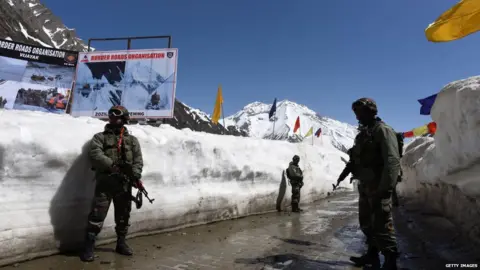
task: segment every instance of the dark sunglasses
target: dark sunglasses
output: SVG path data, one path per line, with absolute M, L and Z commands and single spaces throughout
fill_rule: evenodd
M 114 116 L 118 117 L 123 116 L 123 111 L 116 109 L 114 109 L 110 111 L 110 115 L 113 116 Z

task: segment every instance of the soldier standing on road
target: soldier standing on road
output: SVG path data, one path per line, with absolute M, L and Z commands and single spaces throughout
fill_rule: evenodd
M 368 250 L 366 254 L 360 257 L 351 257 L 350 259 L 358 266 L 372 265 L 376 268 L 379 264 L 379 250 L 385 257 L 385 261 L 381 269 L 397 269 L 397 262 L 398 253 L 397 244 L 393 222 L 392 209 L 392 192 L 396 185 L 397 179 L 400 172 L 400 161 L 397 137 L 394 130 L 377 117 L 377 108 L 376 104 L 372 99 L 366 98 L 362 98 L 352 103 L 352 108 L 360 124 L 365 127 L 356 137 L 354 146 L 352 149 L 352 155 L 354 166 L 353 170 L 355 177 L 359 179 L 364 195 L 368 202 L 371 225 L 369 232 L 371 235 L 371 239 L 368 243 Z
M 82 261 L 94 261 L 94 254 L 95 238 L 100 232 L 107 214 L 111 201 L 113 201 L 115 213 L 115 218 L 117 239 L 116 252 L 123 255 L 129 256 L 133 255 L 133 251 L 127 244 L 125 239 L 128 231 L 131 208 L 132 198 L 131 192 L 132 186 L 136 187 L 140 182 L 143 166 L 143 161 L 141 149 L 138 139 L 128 133 L 127 129 L 124 125 L 128 123 L 129 119 L 129 113 L 127 109 L 122 106 L 114 106 L 108 112 L 109 118 L 109 122 L 105 127 L 104 131 L 94 135 L 91 141 L 91 146 L 89 154 L 93 168 L 95 171 L 96 182 L 95 193 L 92 205 L 92 209 L 88 217 L 85 248 L 81 256 Z M 124 166 L 131 166 L 135 178 L 130 182 L 123 177 L 121 173 Z
M 364 234 L 366 238 L 366 242 L 368 246 L 374 245 L 372 238 L 371 227 L 372 226 L 371 221 L 371 217 L 372 213 L 369 205 L 368 198 L 366 195 L 365 187 L 360 182 L 358 185 L 359 199 L 358 203 L 359 221 L 360 229 Z M 352 153 L 352 148 L 347 151 L 350 158 L 349 162 L 346 165 L 344 169 L 340 175 L 337 181 L 337 187 L 351 172 L 352 174 L 355 166 L 353 162 Z M 361 133 L 362 129 L 362 125 L 358 129 Z M 352 175 L 350 182 L 356 177 Z M 379 261 L 374 264 L 379 265 L 380 263 Z
M 286 171 L 287 177 L 292 187 L 292 198 L 291 200 L 292 212 L 299 212 L 303 211 L 303 210 L 299 208 L 300 196 L 300 191 L 303 185 L 303 173 L 299 166 L 300 157 L 297 155 L 295 155 L 292 160 L 289 164 L 289 166 Z

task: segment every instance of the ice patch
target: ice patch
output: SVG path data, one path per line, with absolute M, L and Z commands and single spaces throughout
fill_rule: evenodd
M 315 211 L 319 214 L 331 216 L 333 215 L 333 216 L 335 215 L 344 214 L 347 212 L 343 211 L 338 211 L 322 210 L 317 210 Z

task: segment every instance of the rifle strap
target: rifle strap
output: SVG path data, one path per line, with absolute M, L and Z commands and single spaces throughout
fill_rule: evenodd
M 122 153 L 122 148 L 124 133 L 125 127 L 122 127 L 120 131 L 120 134 L 119 139 L 117 143 L 117 153 L 120 154 Z

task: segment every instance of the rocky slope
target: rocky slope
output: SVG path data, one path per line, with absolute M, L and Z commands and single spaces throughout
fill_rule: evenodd
M 76 36 L 75 30 L 67 27 L 62 23 L 61 19 L 56 16 L 47 8 L 37 0 L 2 0 L 0 3 L 0 39 L 8 39 L 29 44 L 55 48 L 78 51 L 86 51 L 87 47 L 85 43 Z

